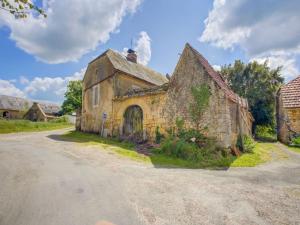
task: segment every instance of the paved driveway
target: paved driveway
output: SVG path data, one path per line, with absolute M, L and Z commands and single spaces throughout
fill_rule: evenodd
M 116 225 L 155 224 L 185 225 L 196 224 L 236 225 L 247 224 L 300 224 L 300 154 L 290 153 L 290 159 L 271 163 L 254 168 L 237 168 L 224 171 L 158 168 L 133 161 L 93 147 L 85 147 L 75 143 L 56 140 L 51 137 L 64 131 L 53 131 L 49 132 L 0 135 L 0 225 L 87 225 L 104 224 L 99 221 L 108 221 Z

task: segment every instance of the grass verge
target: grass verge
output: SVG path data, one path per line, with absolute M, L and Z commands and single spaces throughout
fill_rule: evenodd
M 8 133 L 23 132 L 43 131 L 48 130 L 52 130 L 70 127 L 74 126 L 73 125 L 66 122 L 34 122 L 26 120 L 5 120 L 1 119 L 0 122 L 0 134 Z
M 295 147 L 287 146 L 288 149 L 294 152 L 299 153 L 300 153 L 300 147 Z
M 74 131 L 71 131 L 61 136 L 62 140 L 75 142 L 80 143 L 86 145 L 93 145 L 101 147 L 106 150 L 113 151 L 119 155 L 127 157 L 137 161 L 151 163 L 155 166 L 162 167 L 198 168 L 208 168 L 249 167 L 253 167 L 260 164 L 271 160 L 287 158 L 287 155 L 280 148 L 276 143 L 257 143 L 252 153 L 246 153 L 239 157 L 231 156 L 217 160 L 212 159 L 206 161 L 196 162 L 175 158 L 162 154 L 155 150 L 153 150 L 151 156 L 146 156 L 135 151 L 135 145 L 131 143 L 125 142 L 120 142 L 114 139 L 108 139 L 102 138 L 95 134 L 91 134 Z
M 252 153 L 246 153 L 239 157 L 234 160 L 231 165 L 233 167 L 253 167 L 266 162 L 273 160 L 288 158 L 288 155 L 275 143 L 268 143 L 260 142 L 255 145 L 255 147 Z

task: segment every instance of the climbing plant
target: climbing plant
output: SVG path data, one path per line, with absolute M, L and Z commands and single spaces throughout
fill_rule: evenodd
M 193 121 L 194 122 L 196 123 L 198 130 L 200 127 L 200 123 L 204 113 L 207 108 L 209 104 L 209 100 L 211 95 L 211 92 L 209 86 L 206 84 L 200 84 L 202 85 L 194 86 L 191 88 L 191 92 L 193 97 L 193 101 L 190 105 L 189 110 L 190 108 L 190 114 Z

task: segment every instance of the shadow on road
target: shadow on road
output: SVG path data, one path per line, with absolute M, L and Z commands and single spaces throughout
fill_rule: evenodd
M 110 138 L 103 138 L 96 134 L 77 132 L 79 131 L 68 131 L 70 132 L 61 135 L 55 134 L 48 135 L 47 137 L 53 140 L 58 141 L 65 142 L 80 143 L 88 145 L 101 145 L 101 148 L 111 150 L 119 154 L 135 160 L 140 161 L 151 162 L 155 168 L 174 168 L 197 169 L 222 170 L 223 171 L 228 169 L 235 158 L 229 158 L 224 161 L 217 162 L 213 163 L 208 161 L 204 161 L 200 163 L 193 163 L 193 162 L 172 157 L 159 153 L 154 149 L 150 149 L 146 151 L 140 151 L 138 146 L 133 143 L 126 141 L 121 141 L 116 139 Z

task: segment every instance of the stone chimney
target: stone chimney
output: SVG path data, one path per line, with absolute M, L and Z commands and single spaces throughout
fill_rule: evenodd
M 137 55 L 135 51 L 131 49 L 128 49 L 126 58 L 129 62 L 130 61 L 134 63 L 137 63 Z

